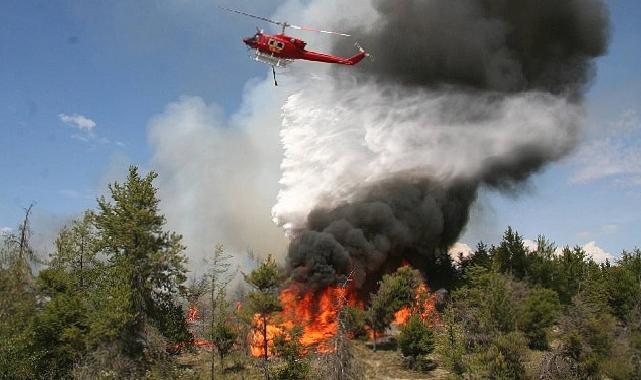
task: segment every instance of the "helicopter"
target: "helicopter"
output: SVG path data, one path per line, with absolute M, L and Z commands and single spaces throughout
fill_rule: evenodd
M 272 35 L 266 33 L 257 27 L 257 31 L 255 35 L 243 39 L 244 44 L 254 51 L 252 57 L 254 60 L 271 66 L 274 79 L 275 86 L 278 86 L 276 75 L 276 67 L 285 67 L 296 60 L 304 60 L 334 64 L 351 65 L 356 65 L 369 55 L 356 41 L 355 46 L 359 52 L 355 55 L 348 58 L 307 50 L 305 48 L 307 43 L 301 39 L 294 37 L 285 34 L 286 28 L 323 33 L 340 36 L 349 37 L 351 36 L 348 34 L 317 29 L 295 25 L 287 22 L 277 21 L 233 9 L 222 7 L 218 7 L 224 10 L 260 20 L 281 26 L 281 33 Z

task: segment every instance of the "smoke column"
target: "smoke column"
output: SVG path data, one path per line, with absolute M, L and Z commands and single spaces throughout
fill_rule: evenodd
M 348 4 L 364 11 L 352 33 L 375 57 L 375 62 L 365 62 L 354 68 L 335 67 L 305 83 L 304 89 L 289 97 L 283 109 L 282 140 L 285 152 L 278 200 L 272 211 L 276 223 L 284 227 L 292 240 L 288 250 L 287 263 L 293 279 L 313 289 L 333 284 L 354 269 L 356 286 L 363 291 L 371 288 L 384 272 L 395 269 L 404 259 L 423 271 L 436 286 L 445 285 L 447 278 L 439 278 L 439 270 L 450 264 L 446 252 L 464 228 L 479 188 L 485 186 L 504 191 L 515 191 L 536 171 L 569 153 L 580 139 L 583 119 L 582 98 L 594 74 L 594 59 L 606 52 L 609 32 L 608 12 L 602 0 L 428 0 L 359 0 Z M 315 1 L 308 8 L 333 13 L 338 25 L 354 25 L 342 17 L 341 5 Z M 333 51 L 349 54 L 349 42 L 338 40 Z

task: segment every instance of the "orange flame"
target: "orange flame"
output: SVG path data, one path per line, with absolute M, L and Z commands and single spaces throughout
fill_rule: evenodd
M 196 305 L 191 304 L 193 305 L 190 305 L 187 314 L 187 323 L 193 323 L 199 319 L 198 310 L 196 306 Z
M 338 312 L 346 303 L 353 306 L 357 303 L 350 288 L 334 287 L 329 287 L 317 292 L 302 292 L 293 285 L 280 293 L 280 299 L 283 310 L 278 317 L 279 323 L 267 321 L 267 354 L 272 356 L 272 344 L 274 337 L 296 326 L 301 326 L 303 330 L 300 342 L 307 349 L 313 348 L 317 352 L 325 353 L 333 351 L 332 339 L 336 334 L 338 326 Z M 259 357 L 263 355 L 265 350 L 264 343 L 264 328 L 263 321 L 260 315 L 256 314 L 253 318 L 254 330 L 251 337 L 251 352 L 253 356 Z
M 394 324 L 398 326 L 402 326 L 406 324 L 412 314 L 418 314 L 425 322 L 434 322 L 434 319 L 437 318 L 436 307 L 436 300 L 435 295 L 430 293 L 429 288 L 424 284 L 420 284 L 416 289 L 414 305 L 403 307 L 395 313 Z
M 267 356 L 273 355 L 273 341 L 275 337 L 286 332 L 296 326 L 302 327 L 303 331 L 300 341 L 305 348 L 321 353 L 333 352 L 334 348 L 332 342 L 338 328 L 338 313 L 345 306 L 356 306 L 363 309 L 365 304 L 357 299 L 353 288 L 331 287 L 315 292 L 302 292 L 295 284 L 280 292 L 280 300 L 283 310 L 279 315 L 273 318 L 267 318 Z M 404 326 L 412 314 L 419 314 L 424 321 L 430 323 L 437 323 L 436 299 L 425 283 L 416 287 L 414 303 L 399 310 L 395 314 L 394 324 L 398 326 Z M 255 314 L 253 318 L 253 331 L 249 337 L 251 354 L 255 357 L 262 357 L 265 351 L 264 328 L 263 320 L 259 314 Z M 374 332 L 368 331 L 371 337 Z
M 213 343 L 203 338 L 195 338 L 195 337 L 186 341 L 180 342 L 171 346 L 167 349 L 169 352 L 174 353 L 178 352 L 184 348 L 189 346 L 208 349 L 213 349 Z M 188 309 L 186 315 L 186 321 L 189 326 L 190 331 L 196 323 L 200 320 L 199 310 L 195 304 L 191 304 Z

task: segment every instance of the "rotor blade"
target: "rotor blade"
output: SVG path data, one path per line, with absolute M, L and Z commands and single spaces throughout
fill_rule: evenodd
M 279 25 L 283 25 L 284 23 L 259 16 L 240 11 L 220 6 L 218 6 L 218 8 L 231 12 L 239 14 L 257 19 L 271 23 Z
M 289 27 L 299 30 L 309 31 L 323 33 L 337 35 L 348 37 L 352 36 L 351 35 L 343 33 L 330 31 L 321 30 L 307 27 L 289 24 L 286 25 Z

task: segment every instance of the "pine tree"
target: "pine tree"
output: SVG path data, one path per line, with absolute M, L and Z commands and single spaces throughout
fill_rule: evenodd
M 110 322 L 106 321 L 94 321 L 97 326 L 109 329 L 111 325 L 123 327 L 125 331 L 115 331 L 108 335 L 117 336 L 123 341 L 126 354 L 133 358 L 140 358 L 147 343 L 146 326 L 154 326 L 166 337 L 174 341 L 182 341 L 188 337 L 182 309 L 176 305 L 175 299 L 181 290 L 186 279 L 184 248 L 181 244 L 182 236 L 164 230 L 165 218 L 159 211 L 159 204 L 153 182 L 157 177 L 157 173 L 151 172 L 145 177 L 141 177 L 137 168 L 132 166 L 125 182 L 121 184 L 117 182 L 109 186 L 111 200 L 100 197 L 94 223 L 100 235 L 99 249 L 106 256 L 109 268 L 102 279 L 106 286 L 105 291 L 108 302 L 104 302 L 102 309 L 108 317 L 125 319 Z M 101 319 L 101 313 L 97 313 L 96 318 Z
M 248 296 L 250 312 L 258 317 L 258 324 L 253 327 L 260 331 L 262 339 L 262 353 L 263 369 L 265 374 L 265 378 L 269 379 L 269 371 L 267 365 L 267 361 L 269 353 L 268 326 L 271 322 L 271 318 L 272 314 L 282 310 L 280 303 L 278 291 L 280 284 L 280 272 L 278 267 L 272 256 L 269 254 L 263 263 L 249 274 L 244 276 L 246 282 L 254 289 Z
M 527 274 L 527 249 L 524 244 L 522 236 L 520 235 L 510 227 L 508 227 L 504 234 L 503 239 L 499 245 L 494 249 L 492 254 L 495 264 L 500 272 L 510 274 L 519 279 L 524 278 Z
M 553 287 L 554 281 L 556 274 L 555 261 L 556 245 L 550 241 L 543 235 L 539 235 L 537 239 L 537 249 L 528 255 L 528 275 L 527 280 L 532 284 L 548 288 Z
M 233 329 L 229 324 L 227 319 L 226 288 L 233 278 L 229 271 L 231 265 L 229 262 L 231 256 L 225 253 L 224 248 L 220 243 L 214 249 L 213 255 L 209 260 L 209 269 L 207 275 L 209 281 L 210 303 L 211 308 L 210 331 L 214 344 L 218 349 L 221 361 L 221 368 L 223 359 L 228 350 L 231 346 L 228 347 L 230 339 L 236 340 Z M 215 352 L 212 351 L 210 374 L 212 380 L 215 378 Z
M 415 369 L 420 357 L 431 353 L 434 349 L 434 337 L 432 331 L 418 315 L 415 314 L 410 317 L 408 321 L 401 329 L 398 338 L 398 344 L 402 354 L 409 359 L 410 369 Z
M 51 256 L 51 260 L 49 264 L 49 269 L 61 270 L 66 272 L 73 276 L 77 290 L 84 291 L 90 286 L 92 281 L 95 281 L 96 271 L 103 264 L 97 259 L 98 249 L 99 237 L 93 223 L 94 216 L 92 212 L 88 211 L 83 214 L 82 218 L 73 221 L 71 225 L 63 227 L 59 233 L 55 241 L 55 251 Z
M 384 275 L 382 279 L 379 283 L 379 288 L 376 293 L 370 294 L 370 304 L 366 312 L 366 320 L 373 333 L 373 349 L 376 350 L 377 336 L 385 331 L 390 325 L 394 318 L 394 314 L 403 307 L 412 305 L 415 299 L 417 288 L 421 282 L 421 273 L 407 266 L 398 269 L 395 273 L 388 275 Z
M 273 346 L 275 355 L 283 360 L 285 365 L 275 371 L 274 375 L 275 380 L 302 380 L 307 379 L 310 371 L 310 365 L 305 353 L 304 348 L 300 341 L 303 330 L 295 325 L 292 329 L 284 333 L 279 334 L 275 337 Z
M 539 288 L 532 291 L 525 300 L 519 314 L 519 326 L 528 340 L 529 347 L 533 349 L 544 350 L 548 348 L 548 342 L 546 329 L 552 325 L 556 319 L 560 310 L 560 305 L 557 293 L 550 289 Z
M 219 292 L 217 302 L 217 313 L 212 316 L 212 320 L 210 336 L 213 344 L 216 348 L 220 361 L 221 371 L 224 371 L 224 359 L 230 352 L 236 342 L 238 335 L 238 330 L 232 322 L 231 316 L 229 312 L 229 307 L 228 302 L 225 298 L 225 292 L 221 289 Z M 212 380 L 214 377 L 214 373 L 213 356 L 211 370 Z
M 29 218 L 32 206 L 25 210 L 25 217 L 19 227 L 17 234 L 11 233 L 0 236 L 0 343 L 0 378 L 30 379 L 37 377 L 36 368 L 42 354 L 33 344 L 33 319 L 38 309 L 37 296 L 31 267 L 34 262 L 35 254 L 30 244 L 30 237 Z

